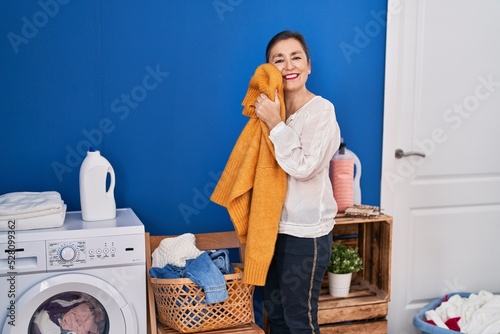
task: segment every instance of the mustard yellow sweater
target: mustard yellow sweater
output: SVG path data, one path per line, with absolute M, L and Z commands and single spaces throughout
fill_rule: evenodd
M 281 106 L 280 113 L 283 121 L 285 117 L 285 112 L 282 73 L 271 64 L 263 64 L 257 68 L 249 83 L 249 88 L 242 103 L 244 107 L 243 114 L 249 118 L 232 151 L 225 168 L 211 197 L 212 201 L 227 208 L 228 212 L 241 242 L 246 243 L 245 252 L 245 258 L 244 283 L 262 286 L 265 282 L 269 267 L 273 254 L 278 231 L 278 227 L 285 198 L 287 183 L 287 175 L 278 164 L 275 158 L 273 145 L 269 138 L 269 130 L 266 124 L 255 115 L 255 103 L 260 93 L 265 93 L 272 101 L 277 88 Z

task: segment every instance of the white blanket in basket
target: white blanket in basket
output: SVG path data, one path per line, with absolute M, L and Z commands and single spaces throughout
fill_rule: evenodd
M 490 292 L 482 290 L 477 294 L 472 294 L 468 297 L 463 297 L 456 295 L 451 296 L 448 301 L 444 302 L 434 310 L 427 311 L 425 315 L 427 320 L 433 320 L 437 326 L 448 329 L 444 323 L 450 319 L 460 317 L 458 324 L 462 333 L 474 334 L 485 333 L 500 333 L 500 295 L 495 295 Z

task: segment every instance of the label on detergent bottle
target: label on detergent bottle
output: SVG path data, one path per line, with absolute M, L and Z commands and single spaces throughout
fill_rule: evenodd
M 333 185 L 334 197 L 337 203 L 339 212 L 344 212 L 348 208 L 353 206 L 354 202 L 353 182 L 354 174 L 354 163 L 353 159 L 346 158 L 344 159 L 334 159 L 332 162 L 333 166 L 332 170 L 333 174 L 331 180 Z
M 347 149 L 345 143 L 342 142 L 337 153 L 334 156 L 330 164 L 330 178 L 332 185 L 335 199 L 337 203 L 339 212 L 344 212 L 347 208 L 351 207 L 355 204 L 361 204 L 361 191 L 360 187 L 361 169 L 361 164 L 359 158 L 351 151 Z

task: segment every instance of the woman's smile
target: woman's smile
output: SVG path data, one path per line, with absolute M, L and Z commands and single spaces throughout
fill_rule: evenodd
M 284 79 L 288 81 L 289 80 L 293 80 L 297 78 L 298 78 L 299 74 L 297 73 L 290 73 L 292 74 L 288 74 L 283 77 Z

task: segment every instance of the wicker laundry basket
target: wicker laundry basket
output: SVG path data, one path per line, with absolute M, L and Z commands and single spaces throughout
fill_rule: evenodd
M 149 278 L 152 285 L 159 318 L 161 323 L 182 333 L 192 333 L 230 327 L 249 323 L 254 320 L 253 301 L 254 285 L 243 284 L 243 272 L 240 265 L 235 264 L 235 274 L 224 275 L 228 292 L 228 299 L 223 302 L 207 305 L 204 290 L 188 278 L 168 279 Z

